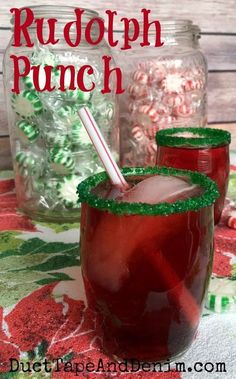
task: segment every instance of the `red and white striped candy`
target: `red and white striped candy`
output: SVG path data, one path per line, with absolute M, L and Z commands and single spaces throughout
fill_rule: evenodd
M 166 128 L 169 128 L 171 124 L 173 124 L 176 120 L 176 118 L 170 115 L 166 116 L 164 116 L 160 118 L 159 122 L 159 126 L 162 130 L 163 129 L 165 128 L 162 126 L 166 125 Z
M 147 90 L 146 86 L 134 84 L 129 84 L 127 88 L 128 91 L 130 95 L 134 98 L 139 98 L 146 97 L 147 95 Z
M 199 68 L 195 67 L 192 67 L 194 68 L 189 69 L 187 73 L 186 72 L 186 77 L 193 78 L 205 77 L 205 70 L 198 67 Z
M 161 66 L 159 67 L 154 67 L 151 71 L 149 77 L 149 83 L 151 84 L 155 82 L 159 83 L 160 82 L 165 78 L 166 74 L 166 73 L 165 69 Z
M 184 79 L 180 73 L 168 73 L 161 83 L 161 87 L 165 93 L 176 93 L 178 94 L 183 92 Z
M 144 165 L 146 167 L 151 166 L 155 166 L 156 164 L 156 157 L 154 155 L 150 156 L 152 155 L 147 155 L 145 156 Z
M 143 105 L 138 108 L 138 110 L 139 114 L 138 119 L 142 121 L 142 124 L 144 124 L 150 125 L 153 121 L 154 123 L 157 122 L 160 118 L 160 116 L 157 110 L 151 106 L 149 105 Z
M 138 125 L 135 125 L 132 129 L 131 131 L 132 135 L 135 140 L 140 141 L 144 138 L 144 133 L 143 128 Z
M 179 106 L 174 108 L 173 110 L 173 114 L 179 117 L 188 117 L 192 115 L 193 114 L 193 110 L 192 109 L 189 105 L 185 104 L 183 104 Z
M 145 166 L 151 166 L 155 165 L 156 162 L 157 146 L 155 142 L 151 142 L 146 146 L 145 151 L 146 149 Z
M 156 133 L 159 131 L 159 126 L 154 124 L 148 128 L 147 127 L 144 131 L 145 136 L 152 140 L 155 140 Z
M 177 107 L 183 104 L 185 100 L 184 96 L 181 94 L 176 94 L 172 93 L 174 94 L 167 94 L 163 96 L 163 103 L 173 108 L 173 107 Z
M 229 227 L 233 229 L 236 229 L 236 210 L 232 210 L 231 212 L 230 210 L 230 215 L 227 221 L 228 228 Z
M 150 155 L 156 155 L 157 150 L 157 146 L 155 142 L 150 142 L 146 147 L 146 152 Z
M 145 72 L 140 70 L 136 70 L 133 75 L 133 80 L 138 83 L 143 85 L 147 84 L 148 80 L 148 76 Z
M 184 87 L 185 91 L 189 91 L 200 90 L 204 87 L 204 83 L 203 80 L 199 79 L 191 80 L 190 79 L 185 82 Z
M 160 116 L 165 116 L 169 115 L 169 110 L 168 106 L 164 104 L 159 102 L 160 101 L 156 101 L 155 103 L 154 101 L 152 107 L 156 109 L 156 110 Z

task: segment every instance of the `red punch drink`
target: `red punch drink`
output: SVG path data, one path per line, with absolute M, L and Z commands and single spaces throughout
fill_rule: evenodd
M 133 168 L 123 169 L 122 172 L 131 188 L 123 194 L 118 189 L 113 191 L 105 173 L 98 174 L 85 180 L 78 187 L 79 198 L 82 204 L 81 227 L 81 258 L 84 283 L 89 306 L 98 312 L 103 338 L 103 349 L 111 356 L 129 360 L 133 358 L 144 361 L 172 359 L 185 351 L 192 342 L 197 329 L 211 272 L 213 248 L 213 204 L 218 195 L 216 184 L 204 175 L 181 170 L 151 167 L 153 168 Z
M 207 128 L 172 128 L 174 129 L 163 130 L 157 133 L 156 138 L 158 147 L 157 152 L 157 166 L 161 167 L 164 166 L 201 172 L 207 175 L 217 183 L 221 197 L 215 203 L 214 215 L 215 225 L 219 222 L 221 214 L 223 209 L 225 197 L 227 192 L 229 176 L 229 146 L 231 139 L 230 133 L 226 131 L 222 130 Z

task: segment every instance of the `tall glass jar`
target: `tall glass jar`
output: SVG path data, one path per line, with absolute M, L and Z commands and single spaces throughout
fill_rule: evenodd
M 190 127 L 195 126 L 205 126 L 207 122 L 207 98 L 206 94 L 207 74 L 207 65 L 206 60 L 199 47 L 200 29 L 189 20 L 168 20 L 160 20 L 162 30 L 161 40 L 165 44 L 161 47 L 155 48 L 155 34 L 150 35 L 150 47 L 140 47 L 141 39 L 129 52 L 129 60 L 123 58 L 124 51 L 116 51 L 118 61 L 123 69 L 126 92 L 121 96 L 120 103 L 121 152 L 121 162 L 123 166 L 149 166 L 155 165 L 156 149 L 155 135 L 158 130 L 178 126 L 185 126 Z
M 40 45 L 36 37 L 36 28 L 32 26 L 30 30 L 30 36 L 35 45 L 33 48 L 21 47 L 12 47 L 13 37 L 9 43 L 4 58 L 4 78 L 11 144 L 18 202 L 19 208 L 33 217 L 58 221 L 72 221 L 80 216 L 80 209 L 77 200 L 76 189 L 79 182 L 90 175 L 103 170 L 99 159 L 83 126 L 80 121 L 77 112 L 80 107 L 85 105 L 89 107 L 114 155 L 118 160 L 119 146 L 119 134 L 117 122 L 117 106 L 113 82 L 111 93 L 102 95 L 104 69 L 102 60 L 102 56 L 106 55 L 111 56 L 111 52 L 104 39 L 99 45 L 93 46 L 87 43 L 84 36 L 84 30 L 88 21 L 99 16 L 95 11 L 85 10 L 82 19 L 82 38 L 79 46 L 72 48 L 65 41 L 63 37 L 63 30 L 66 23 L 75 20 L 74 7 L 63 6 L 59 9 L 55 6 L 36 6 L 31 8 L 36 18 L 44 17 L 45 19 L 54 18 L 58 20 L 56 27 L 56 36 L 59 40 L 58 44 L 46 46 Z M 21 80 L 19 95 L 13 94 L 11 90 L 13 86 L 13 63 L 9 56 L 13 54 L 19 56 L 26 56 L 30 59 L 31 65 L 40 65 L 39 80 L 43 88 L 45 81 L 44 66 L 53 66 L 52 83 L 57 88 L 52 92 L 36 92 L 31 74 Z M 62 92 L 58 89 L 60 78 L 58 72 L 57 65 L 73 65 L 77 71 L 86 64 L 92 66 L 94 75 L 84 75 L 85 87 L 90 88 L 93 80 L 96 88 L 91 92 L 83 92 L 79 88 L 73 91 L 68 89 L 70 84 L 71 76 L 69 72 L 65 77 L 66 91 Z M 95 41 L 98 34 L 98 27 L 95 22 L 92 32 Z M 76 30 L 71 37 L 76 37 Z

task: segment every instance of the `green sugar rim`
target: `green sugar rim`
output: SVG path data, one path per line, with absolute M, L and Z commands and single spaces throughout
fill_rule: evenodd
M 91 190 L 100 183 L 108 179 L 108 175 L 104 172 L 91 176 L 79 184 L 77 188 L 77 193 L 79 196 L 79 202 L 88 204 L 92 207 L 97 208 L 104 211 L 108 211 L 120 215 L 159 215 L 164 216 L 176 213 L 181 213 L 191 211 L 197 211 L 201 208 L 204 208 L 212 205 L 219 196 L 219 192 L 215 183 L 210 178 L 203 174 L 186 170 L 182 170 L 164 167 L 160 168 L 154 167 L 149 167 L 145 168 L 126 168 L 122 169 L 122 174 L 127 177 L 137 175 L 152 175 L 159 174 L 169 176 L 187 176 L 193 184 L 197 184 L 206 190 L 202 195 L 184 200 L 179 200 L 173 203 L 164 203 L 166 202 L 155 204 L 118 202 L 115 200 L 108 200 L 91 193 Z
M 203 147 L 216 147 L 225 145 L 230 144 L 231 140 L 231 134 L 227 131 L 221 129 L 205 128 L 203 127 L 199 128 L 189 127 L 184 128 L 173 128 L 162 130 L 156 133 L 156 141 L 159 146 L 178 147 L 194 147 L 198 148 Z M 190 133 L 201 135 L 202 137 L 191 138 L 175 136 L 175 134 L 181 132 L 192 132 Z

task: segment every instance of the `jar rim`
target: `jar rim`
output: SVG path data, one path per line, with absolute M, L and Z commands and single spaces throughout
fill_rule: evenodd
M 139 203 L 117 202 L 116 200 L 104 199 L 95 194 L 91 193 L 91 190 L 101 183 L 108 179 L 108 174 L 104 172 L 91 176 L 80 183 L 77 188 L 77 193 L 79 197 L 79 202 L 88 204 L 92 207 L 103 211 L 107 211 L 119 215 L 132 215 L 155 216 L 167 216 L 173 214 L 182 213 L 192 211 L 198 211 L 202 208 L 211 206 L 220 195 L 215 182 L 205 175 L 201 173 L 185 170 L 163 167 L 149 167 L 143 168 L 139 167 L 137 168 L 123 168 L 122 173 L 125 177 L 134 176 L 156 175 L 175 176 L 180 176 L 189 178 L 193 184 L 198 185 L 205 190 L 201 195 L 183 200 L 179 200 L 173 203 L 164 202 L 155 204 Z
M 184 127 L 180 128 L 173 128 L 162 130 L 156 133 L 156 139 L 157 145 L 162 146 L 172 147 L 195 148 L 201 148 L 218 147 L 230 144 L 231 140 L 231 134 L 227 131 L 222 129 L 218 129 L 202 127 Z M 186 136 L 187 137 L 177 135 L 181 133 L 190 133 L 194 136 L 190 137 Z
M 163 35 L 165 35 L 174 34 L 179 35 L 190 32 L 190 33 L 199 35 L 201 31 L 199 26 L 193 23 L 191 20 L 187 19 L 173 19 L 167 18 L 161 17 L 163 18 L 157 18 L 160 23 L 162 29 L 161 31 Z M 122 29 L 115 29 L 114 32 L 118 33 L 122 33 L 125 31 Z M 155 32 L 151 30 L 149 31 L 150 35 L 155 34 Z M 142 20 L 138 20 L 140 25 L 141 25 L 141 31 L 142 29 Z
M 61 19 L 63 22 L 67 22 L 72 21 L 70 17 L 75 15 L 74 10 L 80 8 L 78 9 L 84 10 L 84 17 L 87 17 L 87 21 L 95 17 L 99 17 L 100 19 L 99 13 L 91 9 L 80 7 L 66 6 L 68 5 L 61 6 L 56 8 L 55 5 L 28 5 L 30 6 L 26 6 L 31 9 L 34 13 L 36 17 L 41 17 L 45 18 L 56 17 L 60 18 L 58 21 L 59 23 Z M 13 26 L 14 22 L 14 16 L 13 15 L 10 22 Z M 19 8 L 21 9 L 26 8 L 24 7 Z

